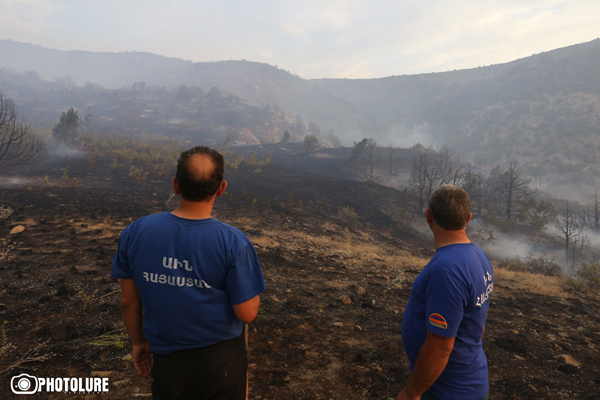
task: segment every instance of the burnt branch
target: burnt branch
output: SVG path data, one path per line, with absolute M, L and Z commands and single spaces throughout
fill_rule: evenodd
M 29 163 L 41 156 L 45 154 L 45 146 L 43 140 L 39 139 L 32 133 L 30 128 L 19 115 L 15 108 L 14 103 L 9 99 L 5 99 L 0 92 L 0 173 L 18 165 Z

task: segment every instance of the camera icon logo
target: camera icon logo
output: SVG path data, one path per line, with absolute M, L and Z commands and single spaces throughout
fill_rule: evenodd
M 12 377 L 11 382 L 11 390 L 16 394 L 33 394 L 37 392 L 38 386 L 38 381 L 36 377 L 24 373 L 17 376 Z

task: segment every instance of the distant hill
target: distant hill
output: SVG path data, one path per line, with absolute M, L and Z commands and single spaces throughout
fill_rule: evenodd
M 508 63 L 450 72 L 397 76 L 375 79 L 327 79 L 307 80 L 267 64 L 244 61 L 227 61 L 199 63 L 138 52 L 118 53 L 96 53 L 81 51 L 59 51 L 7 40 L 0 40 L 0 87 L 7 96 L 14 97 L 34 117 L 51 109 L 53 115 L 76 103 L 87 109 L 98 110 L 100 101 L 108 119 L 117 124 L 126 117 L 151 122 L 146 111 L 156 108 L 161 89 L 175 95 L 182 86 L 198 94 L 191 102 L 163 103 L 160 113 L 174 123 L 167 125 L 175 130 L 187 130 L 184 122 L 206 117 L 204 122 L 223 130 L 230 129 L 232 110 L 234 128 L 250 121 L 252 135 L 262 142 L 273 143 L 281 138 L 283 129 L 299 119 L 306 127 L 313 121 L 324 138 L 338 136 L 346 146 L 365 137 L 373 138 L 382 146 L 388 145 L 409 147 L 419 142 L 425 146 L 447 143 L 456 147 L 466 160 L 483 160 L 491 166 L 517 160 L 542 189 L 562 185 L 561 190 L 552 190 L 555 195 L 582 189 L 591 190 L 600 184 L 600 92 L 600 39 L 542 53 Z M 223 108 L 204 108 L 204 112 L 216 112 L 213 116 L 198 117 L 202 100 L 214 87 L 222 96 L 240 100 L 237 106 L 232 103 Z M 260 110 L 272 111 L 271 117 L 278 129 L 263 128 L 257 115 Z M 146 89 L 145 94 L 132 92 L 141 85 Z M 93 93 L 98 90 L 105 91 L 101 101 Z M 56 98 L 40 95 L 43 91 L 56 93 Z M 301 128 L 297 133 L 296 141 L 304 135 Z
M 593 188 L 600 186 L 600 160 L 597 155 L 600 143 L 600 39 L 543 53 L 508 63 L 466 70 L 365 80 L 329 79 L 312 80 L 319 86 L 346 100 L 373 117 L 386 128 L 387 133 L 374 137 L 387 145 L 391 139 L 401 143 L 402 136 L 423 141 L 424 145 L 447 143 L 457 147 L 466 159 L 484 159 L 488 164 L 505 163 L 515 159 L 525 167 L 532 176 L 536 176 L 544 189 L 562 185 L 561 190 L 551 190 L 559 194 L 567 194 L 582 187 Z
M 295 116 L 300 115 L 307 123 L 314 122 L 325 132 L 332 131 L 349 144 L 354 140 L 373 134 L 380 130 L 377 124 L 354 106 L 312 83 L 288 72 L 266 64 L 246 61 L 228 61 L 197 63 L 140 52 L 113 53 L 78 51 L 61 51 L 9 40 L 0 40 L 0 68 L 22 72 L 34 71 L 43 80 L 55 81 L 67 85 L 82 86 L 89 82 L 101 85 L 109 89 L 130 88 L 137 82 L 143 82 L 149 87 L 161 87 L 176 88 L 182 85 L 198 87 L 208 92 L 213 86 L 225 93 L 231 92 L 250 104 L 259 107 L 270 105 Z

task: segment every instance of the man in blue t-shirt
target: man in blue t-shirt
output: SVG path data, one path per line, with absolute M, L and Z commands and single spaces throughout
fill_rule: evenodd
M 404 347 L 410 362 L 411 375 L 396 400 L 472 400 L 487 399 L 489 387 L 487 362 L 482 343 L 490 297 L 493 289 L 493 269 L 488 257 L 479 247 L 471 242 L 466 233 L 466 225 L 471 219 L 469 196 L 464 190 L 452 185 L 443 185 L 432 193 L 425 215 L 434 236 L 436 253 L 414 282 L 411 295 L 404 313 L 402 323 L 402 338 Z
M 243 324 L 252 322 L 257 315 L 260 304 L 259 294 L 266 289 L 257 254 L 250 240 L 236 228 L 211 218 L 215 199 L 224 193 L 228 183 L 223 180 L 224 162 L 222 155 L 210 148 L 198 146 L 182 153 L 178 161 L 176 176 L 172 181 L 175 192 L 180 196 L 179 205 L 173 212 L 156 214 L 138 219 L 121 233 L 117 252 L 113 260 L 111 277 L 121 281 L 121 308 L 125 325 L 133 344 L 132 356 L 135 368 L 141 375 L 153 377 L 152 390 L 154 399 L 191 399 L 244 400 L 246 395 L 247 361 L 245 343 L 241 335 Z

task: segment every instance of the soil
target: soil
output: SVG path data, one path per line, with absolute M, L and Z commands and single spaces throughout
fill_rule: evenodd
M 256 173 L 241 170 L 229 176 L 230 190 L 216 203 L 215 217 L 239 227 L 255 242 L 267 284 L 258 318 L 249 327 L 250 399 L 394 399 L 408 377 L 408 361 L 401 345 L 401 318 L 414 280 L 434 250 L 431 242 L 402 224 L 394 205 L 398 193 L 388 188 L 302 173 L 273 166 Z M 15 210 L 10 217 L 0 222 L 0 236 L 15 246 L 0 262 L 0 350 L 0 399 L 11 398 L 10 379 L 24 372 L 39 377 L 89 377 L 101 371 L 109 371 L 109 393 L 97 394 L 38 393 L 36 398 L 69 399 L 77 398 L 124 399 L 150 396 L 150 379 L 138 376 L 127 357 L 132 348 L 124 335 L 119 306 L 119 283 L 110 279 L 110 265 L 121 230 L 139 216 L 175 208 L 168 180 L 131 183 L 125 175 L 97 168 L 90 171 L 79 170 L 80 186 L 63 181 L 58 172 L 49 175 L 50 187 L 37 169 L 19 170 L 19 177 L 5 177 L 0 183 L 0 203 Z M 597 399 L 600 382 L 600 301 L 574 295 L 568 298 L 545 296 L 513 287 L 510 281 L 497 282 L 492 296 L 484 344 L 490 367 L 490 399 Z M 339 207 L 351 206 L 357 216 L 339 214 Z M 25 228 L 22 233 L 9 234 L 18 224 Z M 58 167 L 46 166 L 47 171 L 58 171 Z

